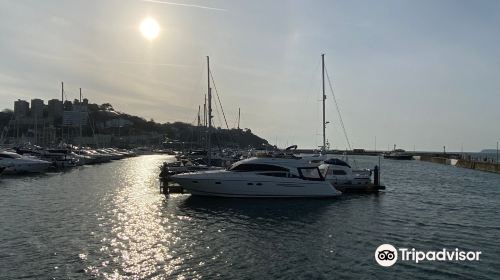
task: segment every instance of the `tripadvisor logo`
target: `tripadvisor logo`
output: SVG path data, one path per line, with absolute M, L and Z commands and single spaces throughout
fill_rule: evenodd
M 382 266 L 387 267 L 394 265 L 398 260 L 398 255 L 401 262 L 402 261 L 408 261 L 418 263 L 422 261 L 479 261 L 480 259 L 481 251 L 464 251 L 457 248 L 451 250 L 444 248 L 438 251 L 421 251 L 414 248 L 411 249 L 403 248 L 396 249 L 393 245 L 387 244 L 381 244 L 375 251 L 375 259 L 378 264 Z
M 379 265 L 386 267 L 387 267 L 391 266 L 395 264 L 398 258 L 398 253 L 395 247 L 389 244 L 382 244 L 376 249 L 375 254 L 375 259 Z

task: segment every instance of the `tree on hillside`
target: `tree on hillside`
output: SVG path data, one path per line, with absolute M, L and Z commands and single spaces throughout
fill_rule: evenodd
M 100 108 L 98 109 L 105 111 L 114 111 L 114 110 L 113 106 L 109 103 L 104 103 L 98 107 Z

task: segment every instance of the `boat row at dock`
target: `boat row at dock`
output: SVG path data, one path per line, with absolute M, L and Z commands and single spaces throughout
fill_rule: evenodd
M 65 170 L 79 166 L 103 163 L 130 157 L 136 156 L 138 152 L 130 150 L 111 148 L 94 149 L 90 148 L 76 147 L 68 145 L 69 146 L 54 148 L 44 148 L 36 146 L 11 148 L 11 149 L 0 151 L 0 174 L 13 175 L 18 175 L 49 172 Z

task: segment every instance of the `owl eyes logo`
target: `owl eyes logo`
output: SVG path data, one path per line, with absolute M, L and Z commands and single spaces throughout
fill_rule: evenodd
M 398 258 L 398 256 L 397 249 L 393 246 L 389 244 L 382 244 L 376 249 L 375 254 L 375 259 L 379 265 L 386 267 L 387 267 L 391 266 L 395 264 Z
M 383 250 L 378 253 L 378 259 L 381 260 L 389 260 L 389 261 L 393 260 L 395 256 L 395 252 L 393 251 L 387 250 Z

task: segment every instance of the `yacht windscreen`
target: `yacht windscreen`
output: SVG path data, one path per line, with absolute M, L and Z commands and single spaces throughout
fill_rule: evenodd
M 324 178 L 320 171 L 317 167 L 306 167 L 304 168 L 298 168 L 299 173 L 302 178 L 308 180 L 315 180 L 320 181 L 324 180 Z
M 337 165 L 341 166 L 345 166 L 351 168 L 351 166 L 344 161 L 343 161 L 339 159 L 334 158 L 324 161 L 325 164 Z

